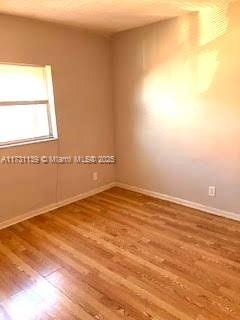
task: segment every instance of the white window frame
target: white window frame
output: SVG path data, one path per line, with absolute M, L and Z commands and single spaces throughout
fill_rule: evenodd
M 48 119 L 49 135 L 43 136 L 39 136 L 31 138 L 15 140 L 8 141 L 4 142 L 0 142 L 0 149 L 22 145 L 51 141 L 58 140 L 58 133 L 57 129 L 56 116 L 54 98 L 52 74 L 51 65 L 32 65 L 1 62 L 0 64 L 11 65 L 23 66 L 40 67 L 44 68 L 45 79 L 47 87 L 48 96 L 48 100 L 18 101 L 0 101 L 0 108 L 3 106 L 11 106 L 36 105 L 43 104 L 47 105 L 47 113 Z

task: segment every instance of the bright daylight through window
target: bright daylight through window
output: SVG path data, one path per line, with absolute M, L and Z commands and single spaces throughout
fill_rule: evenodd
M 51 70 L 51 66 L 31 66 L 7 64 L 0 64 L 0 147 L 19 144 L 50 140 L 57 138 L 57 131 L 52 80 Z

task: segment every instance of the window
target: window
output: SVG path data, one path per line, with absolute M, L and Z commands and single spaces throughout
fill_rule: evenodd
M 32 66 L 5 64 L 0 64 L 0 147 L 50 140 L 57 138 L 57 131 L 52 80 L 51 70 L 51 66 Z

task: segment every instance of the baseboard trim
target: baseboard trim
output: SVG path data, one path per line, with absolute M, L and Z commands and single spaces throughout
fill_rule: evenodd
M 30 212 L 17 216 L 13 218 L 0 223 L 0 230 L 8 227 L 15 224 L 34 217 L 54 210 L 58 208 L 62 207 L 75 202 L 89 197 L 109 189 L 115 186 L 117 184 L 114 182 L 109 184 L 108 184 L 94 189 L 89 191 L 64 200 L 57 203 L 52 204 Z
M 240 221 L 240 214 L 235 213 L 226 211 L 219 209 L 210 207 L 183 199 L 156 192 L 146 189 L 118 182 L 113 182 L 108 184 L 94 189 L 89 191 L 50 205 L 41 208 L 18 216 L 0 223 L 0 230 L 8 227 L 15 224 L 34 217 L 54 210 L 67 205 L 94 195 L 112 188 L 116 186 L 124 189 L 136 192 L 157 198 L 163 200 L 178 204 L 201 211 L 207 213 L 237 221 Z
M 199 210 L 203 212 L 230 219 L 238 221 L 240 221 L 240 214 L 235 213 L 226 211 L 219 209 L 210 207 L 197 203 L 171 196 L 148 190 L 148 189 L 141 188 L 118 182 L 115 185 L 121 188 L 136 192 L 157 198 L 159 199 L 168 201 L 185 206 L 191 208 Z

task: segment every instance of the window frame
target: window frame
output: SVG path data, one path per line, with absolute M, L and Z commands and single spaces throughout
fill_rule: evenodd
M 39 67 L 44 68 L 45 83 L 47 88 L 48 100 L 36 100 L 20 101 L 22 100 L 14 101 L 0 101 L 0 108 L 6 106 L 13 106 L 42 105 L 46 105 L 47 109 L 48 125 L 49 130 L 49 134 L 44 136 L 38 136 L 30 138 L 25 139 L 13 140 L 4 142 L 0 142 L 0 149 L 29 144 L 45 142 L 58 140 L 57 122 L 54 98 L 53 82 L 52 75 L 52 69 L 50 65 L 37 65 L 21 64 L 4 62 L 0 62 L 0 64 L 7 65 L 23 66 L 29 67 L 27 66 L 34 67 Z

